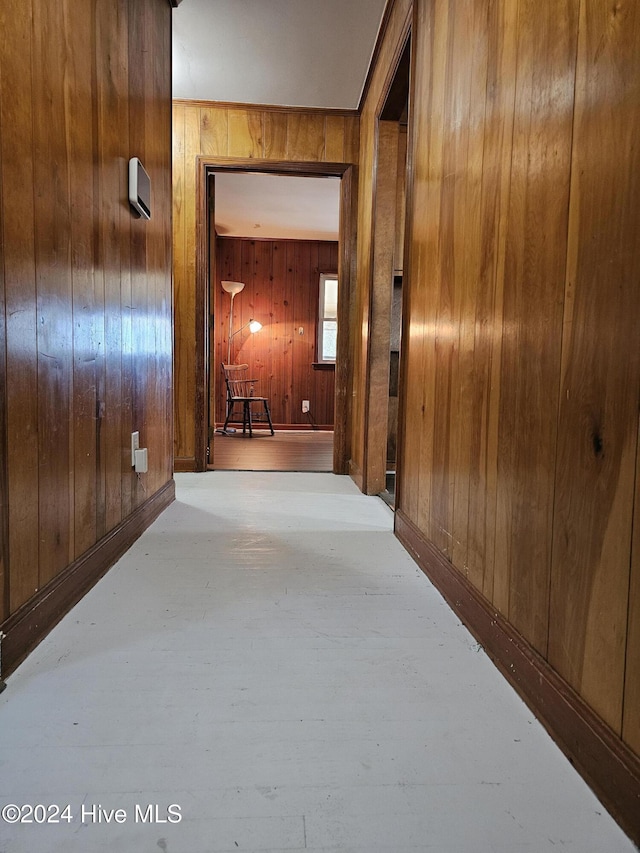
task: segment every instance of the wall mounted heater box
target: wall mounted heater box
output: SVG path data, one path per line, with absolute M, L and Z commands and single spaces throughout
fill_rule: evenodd
M 129 200 L 131 205 L 140 216 L 148 220 L 151 218 L 151 189 L 149 176 L 137 157 L 132 157 L 129 162 Z

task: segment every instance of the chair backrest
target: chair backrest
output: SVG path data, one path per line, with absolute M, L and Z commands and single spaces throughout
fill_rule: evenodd
M 222 364 L 222 368 L 225 379 L 228 394 L 230 398 L 244 398 L 254 396 L 254 380 L 248 378 L 248 364 L 232 365 Z

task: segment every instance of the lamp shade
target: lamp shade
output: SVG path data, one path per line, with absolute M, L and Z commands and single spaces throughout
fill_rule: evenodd
M 233 296 L 242 291 L 245 287 L 245 283 L 241 282 L 233 281 L 226 281 L 222 280 L 221 283 L 222 289 Z
M 262 325 L 259 321 L 255 320 L 251 320 L 249 323 L 249 329 L 251 333 L 255 333 L 261 330 L 262 326 Z

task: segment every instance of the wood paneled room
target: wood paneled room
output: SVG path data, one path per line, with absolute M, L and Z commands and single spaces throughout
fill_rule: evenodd
M 640 6 L 635 0 L 325 0 L 215 0 L 2 0 L 0 20 L 0 852 L 123 850 L 496 853 L 556 850 L 633 853 L 640 840 Z M 232 225 L 226 198 L 239 203 L 241 177 L 274 179 L 265 208 L 248 196 L 244 229 Z M 322 205 L 312 186 L 332 191 L 332 229 L 304 230 Z M 301 181 L 301 203 L 280 232 L 267 224 Z M 252 388 L 234 397 L 221 366 L 244 366 Z M 291 466 L 251 461 L 268 457 L 291 435 Z M 325 465 L 310 464 L 313 442 L 323 441 Z

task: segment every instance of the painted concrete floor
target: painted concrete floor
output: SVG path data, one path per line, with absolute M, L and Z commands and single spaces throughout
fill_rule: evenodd
M 324 474 L 214 473 L 176 476 L 179 497 L 111 571 L 55 629 L 12 677 L 0 699 L 0 805 L 41 805 L 32 818 L 58 817 L 59 823 L 7 823 L 15 812 L 5 809 L 0 824 L 0 853 L 91 853 L 97 851 L 186 853 L 340 851 L 378 853 L 545 853 L 624 853 L 635 849 L 392 535 L 392 513 L 380 499 L 363 497 L 348 478 Z

